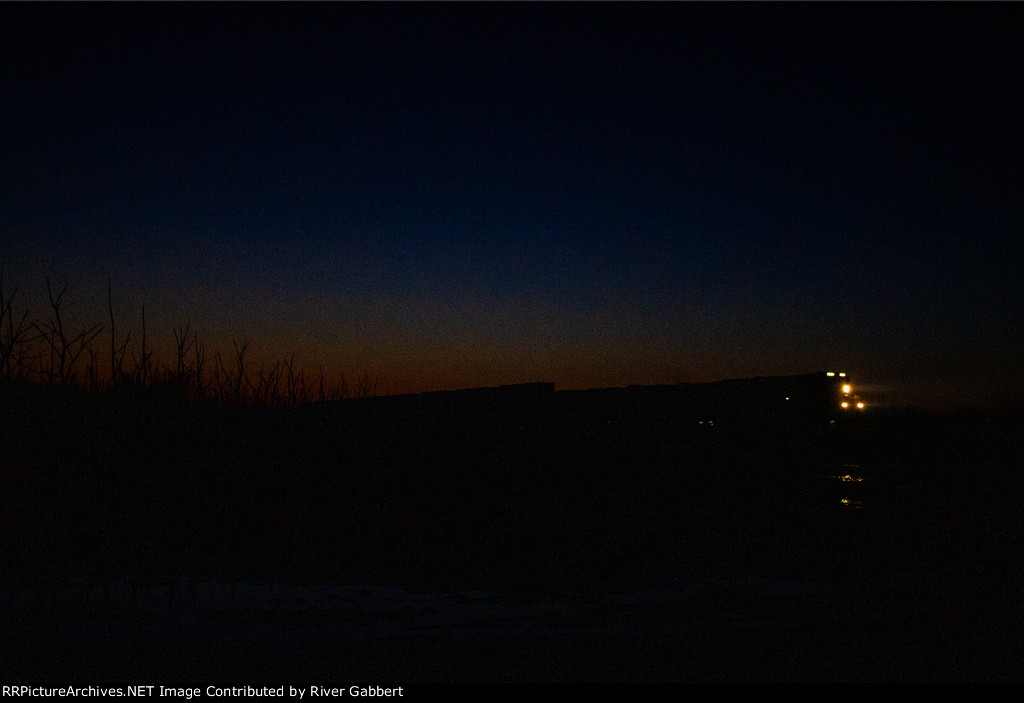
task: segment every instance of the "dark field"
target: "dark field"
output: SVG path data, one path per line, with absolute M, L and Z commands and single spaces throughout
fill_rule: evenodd
M 9 671 L 43 679 L 150 678 L 163 682 L 332 680 L 461 681 L 1019 680 L 1023 678 L 1022 417 L 1014 412 L 807 414 L 718 412 L 704 420 L 651 391 L 554 393 L 543 387 L 261 408 L 198 408 L 158 394 L 93 395 L 45 386 L 11 384 L 0 390 L 2 585 L 39 595 L 0 612 L 0 642 Z M 403 606 L 382 614 L 366 606 L 331 607 L 308 596 L 305 608 L 231 603 L 216 610 L 223 629 L 145 640 L 142 619 L 175 621 L 176 602 L 195 618 L 201 583 L 348 586 L 401 589 Z M 78 618 L 106 623 L 100 646 L 83 646 L 65 624 Z M 261 627 L 251 645 L 216 639 L 240 622 Z M 175 584 L 162 612 L 139 605 L 161 584 Z

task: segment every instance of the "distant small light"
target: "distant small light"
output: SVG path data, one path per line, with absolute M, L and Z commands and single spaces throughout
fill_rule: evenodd
M 785 396 L 785 400 L 789 401 L 787 400 L 791 399 L 787 396 L 786 398 Z
M 846 375 L 846 373 L 844 372 L 840 372 L 839 375 L 841 377 L 845 377 Z
M 842 409 L 843 407 L 844 409 L 849 407 L 849 403 L 847 402 L 842 402 L 841 405 Z
M 857 408 L 859 409 L 863 409 L 865 406 L 866 405 L 862 402 L 858 402 L 857 404 Z
M 844 394 L 849 394 L 851 391 L 851 387 L 848 383 L 847 385 L 843 385 L 842 390 Z
M 833 372 L 827 372 L 827 376 L 831 377 L 835 376 L 835 373 Z

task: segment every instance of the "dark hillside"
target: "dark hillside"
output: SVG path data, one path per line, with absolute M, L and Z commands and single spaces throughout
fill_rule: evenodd
M 559 392 L 544 384 L 270 407 L 191 406 L 165 393 L 99 394 L 35 384 L 5 384 L 1 394 L 6 574 L 24 579 L 211 576 L 370 582 L 524 585 L 607 581 L 631 584 L 661 578 L 660 560 L 719 555 L 717 565 L 750 557 L 764 569 L 801 559 L 832 531 L 850 528 L 820 494 L 833 467 L 855 464 L 877 493 L 882 485 L 928 481 L 921 491 L 945 502 L 981 491 L 1004 503 L 1007 495 L 987 486 L 1016 481 L 1014 458 L 1019 456 L 1020 429 L 1008 419 L 985 416 L 855 416 L 835 411 L 835 384 L 823 374 L 707 384 Z M 757 556 L 780 551 L 777 562 Z M 967 480 L 972 489 L 952 488 Z

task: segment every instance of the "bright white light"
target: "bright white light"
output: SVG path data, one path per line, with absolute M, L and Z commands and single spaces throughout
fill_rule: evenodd
M 835 373 L 833 372 L 827 372 L 826 376 L 831 377 L 835 376 Z
M 857 408 L 859 409 L 863 409 L 865 406 L 866 405 L 862 402 L 858 402 L 857 404 Z
M 847 402 L 842 402 L 841 405 L 842 409 L 843 407 L 844 409 L 849 407 L 849 403 Z
M 845 377 L 846 375 L 846 373 L 844 372 L 840 372 L 839 375 L 841 377 Z
M 844 394 L 849 394 L 851 391 L 851 386 L 847 384 L 842 386 L 842 390 Z

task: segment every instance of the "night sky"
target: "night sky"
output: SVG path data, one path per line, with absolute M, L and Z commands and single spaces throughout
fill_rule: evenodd
M 1021 272 L 1024 59 L 1015 4 L 386 4 L 10 5 L 0 6 L 0 268 L 24 305 L 44 304 L 46 278 L 68 289 L 76 319 L 105 322 L 108 277 L 121 325 L 137 328 L 143 302 L 151 341 L 170 349 L 172 327 L 190 320 L 209 347 L 229 351 L 232 337 L 251 340 L 255 359 L 288 356 L 309 367 L 379 376 L 383 391 L 395 393 L 537 381 L 566 389 L 706 380 L 844 369 L 884 403 L 946 407 L 968 403 L 1000 404 L 1024 397 L 1024 290 Z

